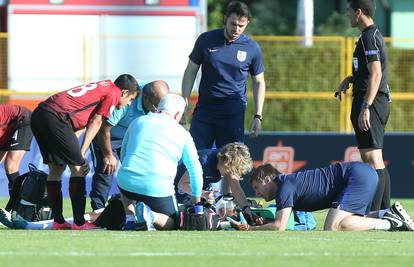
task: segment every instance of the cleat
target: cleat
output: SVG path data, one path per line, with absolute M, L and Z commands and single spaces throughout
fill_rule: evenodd
M 408 231 L 414 231 L 414 222 L 408 213 L 400 202 L 397 202 L 393 204 L 390 209 L 391 213 L 399 217 L 405 224 Z
M 0 209 L 0 223 L 2 224 L 8 228 L 12 229 L 14 228 L 13 223 L 11 220 L 11 214 L 7 211 L 1 208 Z
M 85 223 L 83 225 L 79 226 L 74 223 L 72 224 L 71 229 L 74 230 L 94 230 L 103 229 L 99 227 L 92 223 L 88 221 L 85 221 Z
M 11 220 L 13 224 L 13 228 L 16 229 L 26 229 L 29 222 L 26 220 L 15 211 L 13 211 L 11 215 Z
M 391 226 L 390 231 L 413 231 L 412 225 L 409 223 L 403 220 L 397 215 L 391 212 L 392 211 L 387 211 L 384 215 L 382 219 L 388 220 L 390 222 Z
M 404 208 L 403 205 L 399 202 L 397 202 L 393 204 L 390 209 L 392 213 L 393 213 L 399 216 L 402 220 L 407 221 L 408 221 L 412 218 L 410 216 Z
M 137 225 L 136 222 L 132 221 L 128 221 L 126 222 L 125 222 L 122 228 L 123 231 L 132 231 L 137 229 Z
M 69 223 L 65 221 L 64 223 L 53 222 L 52 229 L 53 230 L 68 230 L 72 229 L 72 225 Z
M 141 202 L 137 202 L 136 205 L 135 211 L 136 223 L 136 230 L 147 231 L 154 231 L 156 230 L 153 224 L 154 224 L 154 215 L 151 210 L 145 203 Z

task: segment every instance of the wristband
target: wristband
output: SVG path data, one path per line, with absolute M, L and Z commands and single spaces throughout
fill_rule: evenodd
M 361 108 L 364 109 L 369 109 L 371 105 L 370 106 L 366 100 L 365 99 L 362 103 Z
M 262 115 L 256 114 L 254 115 L 254 119 L 259 119 L 262 123 L 263 120 Z
M 245 212 L 246 209 L 251 207 L 248 205 L 247 205 L 242 208 L 242 212 Z

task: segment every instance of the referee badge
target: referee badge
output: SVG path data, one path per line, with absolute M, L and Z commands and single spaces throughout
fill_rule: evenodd
M 237 52 L 237 59 L 239 62 L 243 62 L 245 61 L 247 56 L 247 52 L 239 50 Z
M 353 59 L 353 64 L 355 71 L 358 71 L 358 59 L 359 58 L 355 57 Z

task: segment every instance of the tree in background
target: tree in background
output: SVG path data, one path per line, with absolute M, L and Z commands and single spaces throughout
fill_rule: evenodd
M 297 1 L 291 0 L 246 0 L 245 2 L 250 8 L 252 12 L 253 18 L 251 23 L 247 29 L 248 33 L 252 35 L 296 35 L 296 28 Z M 315 35 L 329 35 L 352 36 L 357 36 L 358 32 L 350 27 L 347 17 L 341 13 L 346 4 L 346 0 L 336 0 L 330 3 L 330 7 L 326 8 L 322 11 L 321 5 L 326 4 L 325 0 L 315 0 Z M 223 15 L 230 0 L 208 0 L 208 29 L 210 30 L 223 27 Z
M 296 32 L 296 11 L 297 5 L 296 1 L 292 1 L 274 0 L 270 1 L 266 0 L 252 0 L 248 1 L 243 1 L 248 5 L 251 10 L 253 18 L 251 23 L 248 28 L 248 33 L 254 35 L 294 35 Z M 209 30 L 223 27 L 223 15 L 230 0 L 208 0 L 208 28 Z
M 315 35 L 328 35 L 351 36 L 357 36 L 359 35 L 359 31 L 357 29 L 350 27 L 349 19 L 343 14 L 337 13 L 339 12 L 334 11 L 328 18 L 326 22 L 321 24 L 315 28 Z

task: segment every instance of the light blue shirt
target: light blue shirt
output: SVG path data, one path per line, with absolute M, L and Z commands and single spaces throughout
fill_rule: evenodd
M 190 134 L 175 120 L 170 116 L 164 113 L 153 113 L 149 112 L 146 116 L 142 116 L 133 121 L 130 125 L 126 133 L 122 144 L 121 155 L 122 166 L 118 172 L 117 179 L 118 184 L 122 189 L 134 193 L 154 197 L 167 197 L 175 194 L 174 187 L 174 180 L 176 173 L 179 160 L 182 159 L 190 175 L 190 184 L 193 197 L 200 197 L 203 183 L 202 173 L 202 169 L 194 142 Z
M 136 118 L 142 116 L 146 114 L 143 108 L 142 98 L 143 92 L 128 105 L 121 109 L 115 109 L 112 113 L 110 117 L 107 121 L 109 124 L 113 126 L 111 130 L 111 138 L 118 139 L 123 139 L 127 129 L 131 122 Z M 141 89 L 149 82 L 142 80 L 137 80 L 139 85 Z

